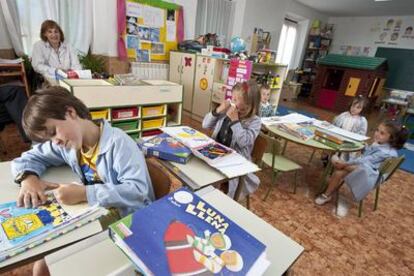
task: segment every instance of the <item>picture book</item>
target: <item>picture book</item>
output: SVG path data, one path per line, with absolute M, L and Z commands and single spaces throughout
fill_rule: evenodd
M 266 260 L 265 245 L 195 194 L 183 187 L 148 206 L 133 213 L 115 223 L 110 226 L 111 237 L 114 241 L 133 262 L 140 271 L 147 275 L 262 275 L 270 263 Z
M 309 127 L 300 125 L 295 123 L 282 123 L 277 125 L 278 128 L 285 132 L 298 138 L 306 141 L 314 137 L 314 132 Z
M 168 134 L 185 145 L 186 146 L 191 149 L 202 147 L 208 144 L 215 143 L 214 139 L 213 139 L 202 133 L 192 128 L 185 126 L 179 126 L 175 127 L 170 127 L 162 128 L 162 131 Z
M 88 208 L 83 212 L 74 216 L 69 215 L 61 205 L 57 201 L 51 193 L 46 203 L 36 208 L 27 208 L 17 207 L 16 201 L 0 204 L 0 262 L 12 256 L 23 252 L 28 249 L 38 245 L 61 234 L 72 230 L 97 218 L 106 212 L 104 208 L 94 207 Z
M 191 156 L 191 150 L 184 146 L 184 145 L 165 133 L 162 133 L 147 140 L 142 139 L 138 141 L 138 145 L 146 156 L 153 156 L 162 159 L 179 163 L 184 164 L 188 161 Z

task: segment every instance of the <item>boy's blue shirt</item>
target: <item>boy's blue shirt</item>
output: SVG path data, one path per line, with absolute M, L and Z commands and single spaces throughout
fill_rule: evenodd
M 143 153 L 139 149 L 135 142 L 125 133 L 122 130 L 112 127 L 108 122 L 104 121 L 102 132 L 99 143 L 99 152 L 96 164 L 98 174 L 103 183 L 101 184 L 86 185 L 87 200 L 89 205 L 93 205 L 97 203 L 101 206 L 106 207 L 114 207 L 118 209 L 123 216 L 144 207 L 152 202 L 155 198 L 151 182 Z M 23 171 L 31 171 L 36 173 L 40 176 L 45 172 L 48 167 L 54 166 L 69 165 L 74 173 L 76 173 L 84 182 L 84 178 L 79 164 L 78 151 L 74 149 L 65 149 L 48 141 L 44 143 L 36 145 L 31 149 L 12 161 L 12 172 L 14 176 Z

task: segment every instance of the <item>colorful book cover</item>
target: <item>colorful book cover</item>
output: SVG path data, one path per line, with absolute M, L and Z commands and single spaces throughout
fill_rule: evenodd
M 189 190 L 182 188 L 173 193 L 130 215 L 111 225 L 110 230 L 112 239 L 128 256 L 144 274 L 155 275 L 245 275 L 252 272 L 252 267 L 256 268 L 260 265 L 262 269 L 267 268 L 268 262 L 265 258 L 265 245 L 251 235 Z
M 184 164 L 188 161 L 191 156 L 191 150 L 184 146 L 184 145 L 165 133 L 162 133 L 148 140 L 142 140 L 137 143 L 146 156 L 154 156 L 158 158 L 179 163 Z
M 0 204 L 0 246 L 1 252 L 17 246 L 41 234 L 46 232 L 71 219 L 71 217 L 56 200 L 54 197 L 49 197 L 47 203 L 37 208 L 21 208 L 16 206 L 16 202 L 11 202 Z
M 278 128 L 285 132 L 305 141 L 306 141 L 314 137 L 314 132 L 310 128 L 306 126 L 302 126 L 298 124 L 292 123 L 282 123 L 277 125 Z
M 184 126 L 179 126 L 177 127 L 172 127 L 162 128 L 163 131 L 182 143 L 186 146 L 191 149 L 202 147 L 208 144 L 216 142 L 214 140 L 203 133 L 196 130 L 192 128 Z

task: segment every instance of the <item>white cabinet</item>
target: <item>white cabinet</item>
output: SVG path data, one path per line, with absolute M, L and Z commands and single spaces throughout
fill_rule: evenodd
M 192 111 L 193 115 L 197 116 L 202 117 L 210 111 L 211 101 L 211 97 L 213 85 L 214 71 L 215 67 L 216 59 L 210 57 L 202 56 L 197 56 L 196 69 L 196 74 L 194 84 L 194 90 Z
M 170 64 L 169 81 L 177 83 L 183 85 L 183 109 L 187 111 L 191 112 L 192 108 L 195 70 L 196 56 L 195 54 L 189 53 L 178 52 L 170 51 Z

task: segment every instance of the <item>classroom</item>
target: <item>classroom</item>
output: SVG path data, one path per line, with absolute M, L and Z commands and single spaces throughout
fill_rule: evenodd
M 0 161 L 0 275 L 286 275 L 412 275 L 414 250 L 414 191 L 410 185 L 414 179 L 414 1 L 409 0 L 77 0 L 1 0 L 0 5 Z

